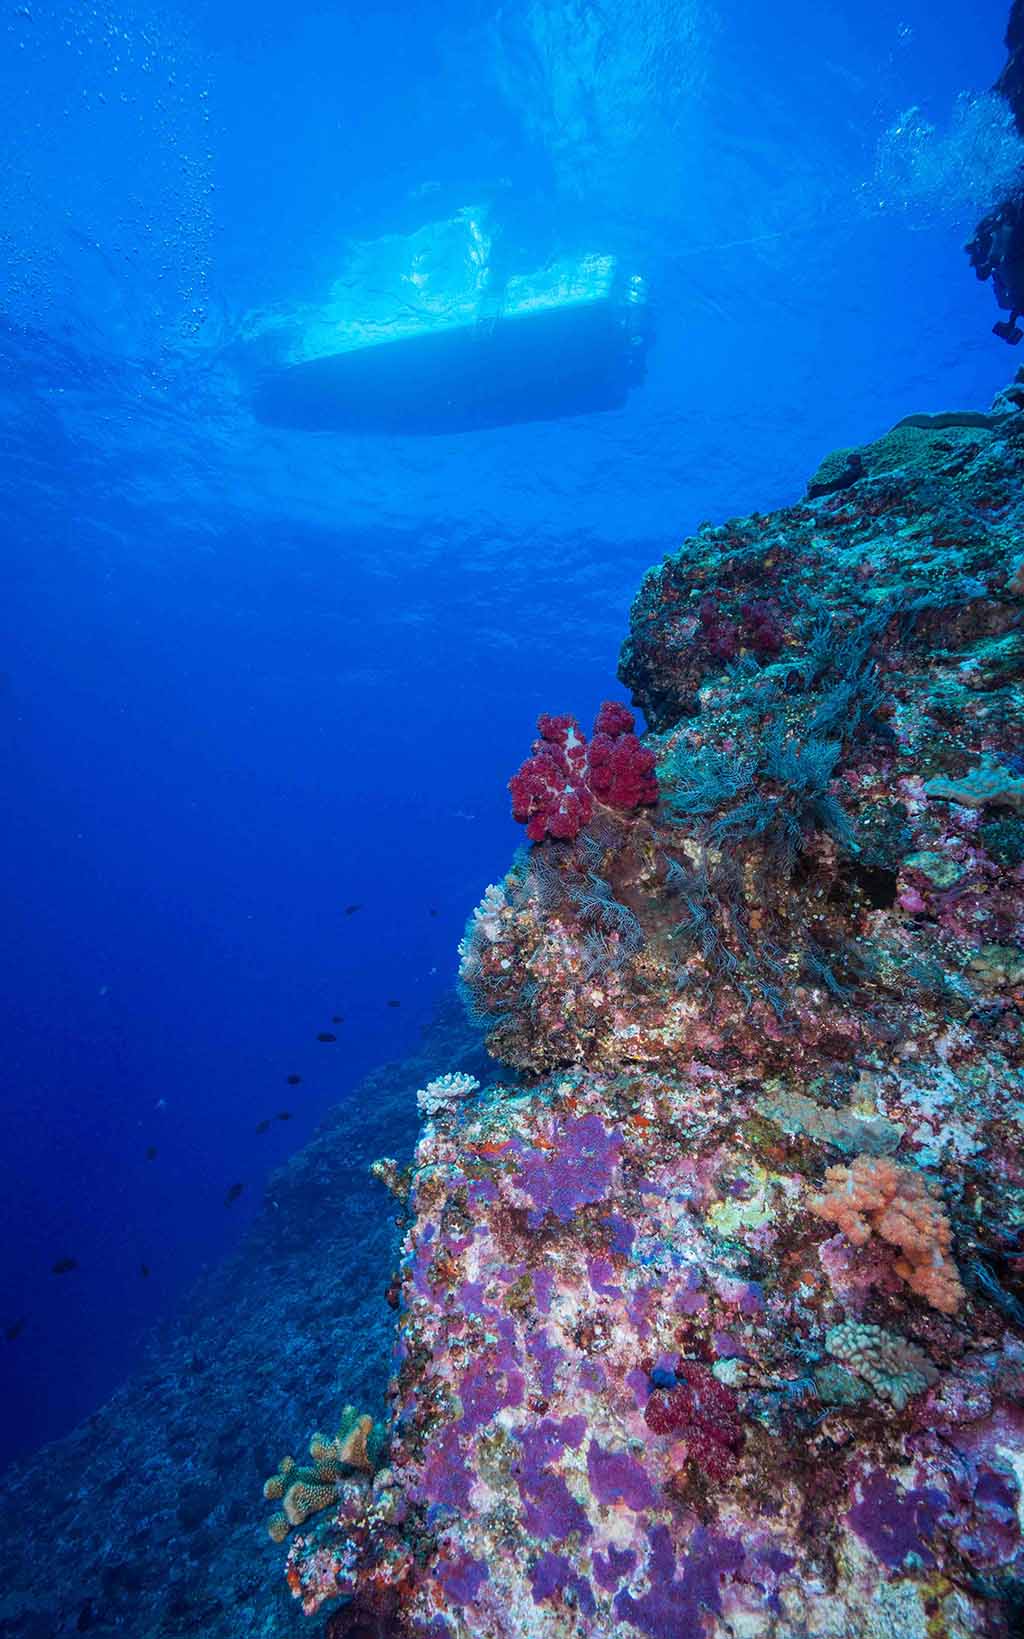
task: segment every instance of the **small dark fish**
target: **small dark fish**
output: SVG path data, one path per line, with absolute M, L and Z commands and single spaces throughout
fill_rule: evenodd
M 156 1146 L 150 1146 L 146 1148 L 145 1156 L 146 1160 L 151 1162 L 156 1159 L 158 1152 Z
M 150 1269 L 148 1265 L 143 1262 L 140 1266 L 140 1274 L 142 1278 L 148 1278 L 150 1274 Z
M 5 1329 L 5 1337 L 6 1341 L 11 1342 L 15 1341 L 21 1333 L 28 1317 L 26 1316 L 20 1318 Z
M 331 1043 L 336 1042 L 337 1038 L 334 1034 L 325 1031 L 318 1033 L 316 1039 L 322 1043 Z
M 300 1075 L 295 1073 L 292 1073 L 287 1076 L 286 1080 L 288 1085 L 293 1086 L 299 1085 L 302 1079 Z
M 277 1117 L 278 1121 L 289 1121 L 292 1117 L 291 1112 L 287 1110 L 278 1112 Z
M 72 1257 L 66 1257 L 58 1260 L 52 1265 L 52 1272 L 56 1275 L 62 1275 L 73 1271 L 79 1268 L 78 1260 Z
M 439 913 L 436 908 L 429 908 L 429 915 L 432 917 L 437 917 Z
M 387 1006 L 390 1008 L 399 1008 L 401 1004 L 400 1000 L 392 999 L 387 1000 Z
M 244 1189 L 244 1183 L 238 1182 L 230 1186 L 226 1193 L 224 1200 L 226 1206 L 229 1206 L 240 1197 Z
M 270 1119 L 263 1119 L 256 1125 L 255 1132 L 258 1134 L 262 1134 L 268 1131 L 271 1125 Z
M 355 903 L 344 906 L 344 915 L 349 916 L 354 914 L 362 909 L 362 905 L 359 903 Z
M 339 1024 L 344 1022 L 344 1015 L 332 1015 L 332 1023 Z

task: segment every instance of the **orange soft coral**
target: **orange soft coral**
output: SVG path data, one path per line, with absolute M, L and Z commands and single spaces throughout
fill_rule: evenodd
M 810 1202 L 812 1212 L 837 1226 L 855 1246 L 864 1246 L 874 1234 L 901 1252 L 893 1267 L 909 1287 L 935 1308 L 952 1315 L 965 1297 L 951 1253 L 952 1232 L 948 1216 L 920 1173 L 883 1157 L 858 1156 L 850 1166 L 833 1166 L 826 1173 L 826 1192 Z

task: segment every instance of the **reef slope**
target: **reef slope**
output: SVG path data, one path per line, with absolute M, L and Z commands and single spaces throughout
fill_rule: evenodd
M 309 1626 L 278 1575 L 280 1553 L 263 1530 L 258 1493 L 279 1456 L 282 1430 L 294 1441 L 309 1438 L 317 1412 L 352 1400 L 370 1412 L 382 1409 L 394 1319 L 384 1291 L 399 1248 L 394 1215 L 367 1166 L 383 1152 L 408 1162 L 416 1133 L 415 1088 L 455 1058 L 472 1066 L 480 1054 L 452 995 L 414 1056 L 375 1071 L 328 1113 L 310 1143 L 269 1176 L 263 1208 L 236 1253 L 211 1271 L 149 1343 L 144 1364 L 107 1403 L 74 1432 L 3 1472 L 9 1527 L 0 1540 L 0 1635 L 5 1639 L 55 1639 L 69 1635 L 163 1639 L 199 1634 L 208 1639 L 308 1633 Z

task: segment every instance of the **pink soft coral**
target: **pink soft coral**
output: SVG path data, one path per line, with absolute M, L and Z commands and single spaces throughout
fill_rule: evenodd
M 599 711 L 589 746 L 575 717 L 543 715 L 537 720 L 540 739 L 534 743 L 531 755 L 509 782 L 514 819 L 525 824 L 530 840 L 541 841 L 546 836 L 568 841 L 577 836 L 593 815 L 594 800 L 621 811 L 655 803 L 659 796 L 654 754 L 644 748 L 634 731 L 634 715 L 619 702 L 605 702 Z
M 833 1166 L 826 1173 L 826 1192 L 809 1203 L 814 1214 L 836 1225 L 853 1245 L 865 1246 L 873 1234 L 900 1251 L 893 1268 L 910 1288 L 940 1312 L 954 1314 L 965 1296 L 952 1256 L 952 1229 L 945 1211 L 920 1173 L 882 1157 L 859 1156 L 848 1166 Z

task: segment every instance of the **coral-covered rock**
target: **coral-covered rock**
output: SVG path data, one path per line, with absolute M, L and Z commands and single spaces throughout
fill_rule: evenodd
M 291 1544 L 288 1578 L 309 1607 L 334 1604 L 330 1633 L 424 1639 L 707 1639 L 1011 1638 L 1024 1582 L 1024 1086 L 1024 828 L 1015 794 L 1024 773 L 1024 612 L 1015 578 L 1024 531 L 1024 413 L 1004 404 L 997 417 L 909 424 L 841 461 L 803 504 L 703 531 L 644 580 L 621 669 L 650 725 L 660 801 L 639 799 L 624 707 L 604 707 L 588 749 L 572 719 L 544 720 L 517 804 L 536 844 L 484 898 L 461 945 L 462 988 L 495 1056 L 519 1072 L 507 1085 L 452 1102 L 425 1126 L 410 1175 L 386 1470 L 364 1489 L 362 1514 L 345 1497 Z

